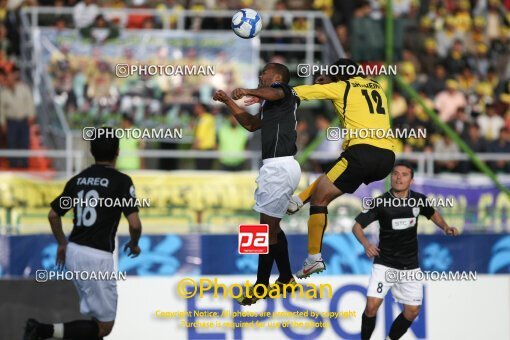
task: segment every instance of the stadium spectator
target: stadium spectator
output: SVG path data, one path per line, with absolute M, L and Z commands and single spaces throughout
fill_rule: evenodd
M 405 99 L 398 91 L 394 91 L 392 95 L 392 99 L 391 114 L 392 118 L 394 119 L 403 115 L 404 115 L 407 110 L 407 103 Z
M 384 56 L 384 33 L 380 21 L 373 20 L 370 16 L 372 9 L 368 1 L 360 1 L 354 13 L 354 17 L 351 23 L 350 32 L 350 49 L 352 58 L 358 62 L 382 60 Z
M 439 56 L 437 52 L 437 45 L 434 39 L 429 38 L 424 41 L 424 52 L 418 54 L 418 58 L 422 69 L 422 73 L 428 76 L 432 75 L 434 71 L 435 65 L 439 59 Z M 415 51 L 420 51 L 422 47 L 421 46 Z
M 393 120 L 393 128 L 395 129 L 411 131 L 412 130 L 416 131 L 420 130 L 427 131 L 427 133 L 430 133 L 429 124 L 417 117 L 416 112 L 416 104 L 411 102 L 408 106 L 405 114 Z M 425 151 L 425 148 L 428 146 L 427 139 L 421 138 L 405 138 L 407 139 L 400 139 L 403 144 L 403 152 L 409 152 L 416 151 L 418 152 Z
M 496 70 L 496 74 L 504 75 L 507 68 L 510 63 L 510 27 L 503 27 L 501 30 L 501 35 L 498 40 L 493 40 L 490 45 L 490 59 L 493 60 L 493 64 Z M 510 26 L 510 19 L 509 24 Z
M 468 127 L 467 132 L 464 136 L 464 140 L 471 150 L 476 153 L 480 153 L 487 152 L 488 148 L 488 144 L 486 139 L 482 136 L 479 125 L 476 123 L 471 123 Z M 477 169 L 473 162 L 468 161 L 461 161 L 459 167 L 460 172 L 465 173 L 477 171 Z
M 227 17 L 206 17 L 203 19 L 202 28 L 203 30 L 218 29 L 223 30 L 227 30 L 231 28 L 231 19 Z M 218 10 L 229 10 L 229 5 L 228 0 L 220 0 L 214 2 L 214 7 L 211 9 Z
M 143 12 L 143 9 L 148 7 L 144 0 L 133 0 L 131 7 L 135 9 L 139 9 L 140 11 L 130 13 L 127 19 L 126 28 L 131 29 L 139 29 L 143 28 L 144 24 L 147 19 L 153 20 L 151 15 Z
M 469 62 L 470 66 L 474 69 L 478 76 L 484 78 L 487 74 L 490 66 L 490 62 L 488 56 L 488 46 L 482 43 L 478 43 L 476 47 L 474 55 L 469 58 Z
M 446 58 L 444 62 L 447 72 L 450 76 L 454 75 L 458 75 L 468 64 L 468 60 L 465 55 L 464 46 L 462 40 L 458 39 L 453 42 L 453 45 Z
M 394 1 L 395 26 L 394 45 L 395 62 L 399 62 L 399 74 L 420 92 L 421 99 L 430 107 L 436 108 L 443 120 L 453 126 L 457 132 L 466 134 L 466 126 L 472 119 L 477 122 L 487 120 L 486 105 L 493 105 L 510 129 L 510 18 L 508 8 L 510 1 L 482 0 L 439 1 L 435 0 L 421 2 L 418 16 L 415 0 Z M 211 87 L 233 88 L 244 80 L 226 56 L 214 61 L 217 66 L 213 84 L 199 82 L 193 77 L 154 77 L 134 76 L 124 80 L 112 77 L 114 64 L 139 62 L 139 55 L 112 57 L 98 46 L 89 56 L 65 55 L 57 61 L 53 53 L 50 71 L 57 95 L 56 100 L 65 110 L 67 116 L 79 126 L 86 122 L 103 123 L 107 121 L 116 122 L 121 118 L 118 112 L 127 112 L 151 127 L 163 121 L 171 125 L 169 116 L 161 113 L 174 109 L 176 116 L 187 122 L 195 120 L 190 113 L 197 92 L 202 99 L 208 97 Z M 343 47 L 348 54 L 359 61 L 367 60 L 380 61 L 384 59 L 384 30 L 385 2 L 377 0 L 363 1 L 300 0 L 284 1 L 270 0 L 254 7 L 290 11 L 280 17 L 272 17 L 265 30 L 291 29 L 295 32 L 308 31 L 310 22 L 305 18 L 293 15 L 292 9 L 308 10 L 315 8 L 331 13 L 333 6 L 332 20 Z M 215 2 L 168 0 L 158 3 L 141 0 L 127 3 L 117 0 L 101 2 L 105 7 L 152 7 L 179 10 L 190 8 L 201 10 L 213 4 L 216 9 L 230 8 L 232 1 L 222 0 Z M 15 33 L 20 29 L 13 23 L 14 15 L 8 15 L 7 10 L 2 14 L 6 29 L 0 28 L 0 67 L 10 68 L 20 40 Z M 405 98 L 396 93 L 392 106 L 392 115 L 397 123 L 406 119 L 408 110 L 415 111 L 416 118 L 429 124 L 429 118 L 421 106 L 412 104 L 403 91 Z M 170 49 L 160 57 L 149 59 L 152 64 L 163 64 L 174 59 L 187 64 L 200 64 L 208 59 L 190 47 L 175 51 Z M 231 18 L 216 18 L 199 16 L 185 19 L 186 27 L 197 29 L 227 29 Z M 171 28 L 175 28 L 180 13 L 173 13 L 168 19 L 158 15 L 153 21 L 144 18 L 136 28 L 158 28 L 169 22 Z M 287 52 L 264 50 L 262 57 L 285 56 L 283 63 L 296 63 L 304 57 L 304 51 Z M 96 1 L 81 1 L 74 7 L 74 20 L 80 6 L 85 7 L 78 19 L 85 19 L 87 12 L 96 12 L 92 18 L 101 13 Z M 301 37 L 267 37 L 263 42 L 306 43 Z M 62 17 L 46 25 L 58 28 L 57 36 L 66 36 L 69 31 Z M 128 15 L 120 11 L 114 15 L 108 14 L 107 22 L 114 18 L 122 28 L 127 23 Z M 308 136 L 314 133 L 314 126 L 303 121 L 299 126 L 302 130 L 299 135 Z M 302 108 L 309 122 L 313 121 L 310 114 L 322 112 L 323 108 Z M 405 21 L 405 46 L 400 43 L 401 21 Z M 323 37 L 322 27 L 315 22 L 315 37 Z M 404 149 L 421 150 L 418 146 L 404 145 Z M 119 99 L 122 105 L 118 110 L 113 107 Z M 452 88 L 452 80 L 458 82 L 456 90 Z M 58 0 L 53 3 L 60 7 L 64 1 Z M 398 49 L 403 49 L 401 63 Z M 100 30 L 99 37 L 104 37 L 104 31 Z M 484 126 L 482 122 L 480 126 L 483 134 Z M 59 15 L 58 9 L 52 18 Z M 68 6 L 75 2 L 67 1 Z
M 356 1 L 334 1 L 334 11 L 332 19 L 334 23 L 338 24 L 337 30 L 339 26 L 348 27 L 353 17 L 353 15 L 356 5 Z
M 57 31 L 57 35 L 59 35 L 63 30 L 67 28 L 68 24 L 66 18 L 63 16 L 59 16 L 55 18 L 54 25 Z
M 308 123 L 304 120 L 299 120 L 301 121 L 298 121 L 296 129 L 297 133 L 297 138 L 296 145 L 298 150 L 302 150 L 307 146 L 309 142 L 311 137 L 310 130 Z
M 475 53 L 477 44 L 488 44 L 489 42 L 488 38 L 486 32 L 485 34 L 486 21 L 484 17 L 475 17 L 473 23 L 473 27 L 466 37 L 466 49 L 469 54 Z
M 142 162 L 140 156 L 134 155 L 126 155 L 126 153 L 130 153 L 139 151 L 142 147 L 143 141 L 134 138 L 126 132 L 123 138 L 119 138 L 119 155 L 116 164 L 116 168 L 120 170 L 138 170 L 142 168 Z M 132 130 L 134 127 L 134 121 L 132 117 L 126 114 L 122 116 L 121 128 L 124 130 Z
M 467 132 L 467 127 L 469 123 L 469 118 L 466 113 L 466 111 L 464 107 L 458 107 L 457 111 L 453 117 L 447 122 L 450 127 L 460 136 L 464 136 Z
M 30 89 L 25 83 L 20 80 L 18 70 L 16 69 L 6 75 L 5 80 L 5 86 L 0 91 L 0 125 L 3 130 L 7 132 L 7 147 L 10 149 L 29 150 L 29 129 L 30 125 L 34 122 L 35 110 L 32 93 Z M 13 168 L 28 168 L 28 159 L 24 157 L 9 158 L 9 165 Z M 5 71 L 0 69 L 0 72 L 5 74 Z
M 498 139 L 489 144 L 488 149 L 489 152 L 494 153 L 510 154 L 510 130 L 504 126 L 500 131 Z M 491 168 L 496 172 L 501 172 L 510 173 L 510 162 L 508 161 L 498 160 L 500 161 L 495 161 L 490 163 Z
M 95 19 L 93 24 L 81 29 L 80 32 L 83 37 L 90 40 L 94 43 L 98 43 L 100 44 L 105 42 L 108 40 L 117 38 L 119 35 L 119 29 L 113 24 L 107 21 L 103 15 L 99 14 Z
M 163 3 L 161 3 L 156 6 L 156 9 L 162 12 L 166 10 L 170 11 L 171 10 L 175 12 L 167 18 L 164 17 L 162 13 L 158 20 L 162 22 L 163 25 L 167 20 L 169 24 L 169 28 L 174 29 L 177 27 L 178 18 L 179 16 L 179 12 L 185 9 L 183 5 L 177 0 L 167 0 Z
M 447 74 L 446 76 L 446 71 L 443 65 L 439 63 L 437 63 L 434 68 L 434 73 L 429 76 L 427 80 L 422 87 L 423 92 L 429 97 L 433 97 L 437 94 L 445 89 L 445 85 Z
M 455 20 L 458 31 L 465 33 L 470 31 L 472 26 L 472 19 L 470 11 L 471 5 L 469 0 L 461 0 L 457 2 L 457 7 L 455 10 L 454 20 Z
M 334 12 L 334 1 L 332 0 L 313 0 L 312 9 L 322 11 L 326 16 L 331 18 L 333 16 Z
M 458 77 L 459 83 L 459 89 L 463 92 L 469 94 L 474 93 L 476 87 L 478 83 L 478 79 L 472 71 L 472 69 L 466 65 L 463 69 L 461 73 Z
M 446 90 L 438 93 L 434 99 L 434 104 L 435 108 L 439 113 L 439 118 L 444 122 L 448 122 L 455 113 L 459 107 L 465 107 L 467 104 L 466 98 L 464 94 L 458 90 L 458 82 L 452 79 L 446 80 Z
M 408 49 L 404 49 L 402 55 L 402 60 L 398 68 L 401 74 L 401 76 L 406 82 L 414 87 L 417 75 L 421 70 L 420 62 L 416 56 L 412 51 Z
M 464 34 L 458 31 L 455 24 L 455 20 L 452 16 L 447 16 L 445 24 L 445 30 L 438 30 L 436 33 L 436 39 L 439 57 L 445 58 L 447 56 L 448 52 L 453 45 L 456 40 L 464 41 Z
M 436 160 L 434 168 L 436 173 L 439 172 L 454 172 L 457 170 L 459 162 L 453 157 L 460 153 L 459 147 L 445 134 L 442 134 L 440 138 L 439 138 L 434 142 L 433 147 L 434 156 L 440 158 L 440 160 Z
M 216 119 L 212 114 L 208 112 L 207 107 L 201 103 L 197 103 L 194 107 L 194 115 L 196 116 L 197 120 L 192 148 L 201 151 L 213 151 L 216 147 Z M 207 158 L 198 158 L 195 164 L 197 170 L 211 170 L 213 166 L 213 159 Z
M 487 83 L 490 84 L 491 88 L 491 95 L 494 96 L 500 94 L 504 87 L 504 83 L 500 77 L 500 74 L 498 74 L 495 67 L 491 66 L 490 66 L 488 70 L 488 72 L 486 78 Z M 492 98 L 497 101 L 497 97 L 496 98 Z
M 421 120 L 425 122 L 429 122 L 430 121 L 430 117 L 429 116 L 425 111 L 424 107 L 420 105 L 416 105 L 415 109 L 417 117 Z M 432 109 L 434 105 L 433 106 L 433 101 L 427 96 L 425 92 L 421 90 L 418 93 L 422 102 L 424 103 L 426 108 L 428 108 Z M 429 125 L 430 129 L 431 128 L 433 127 Z
M 291 28 L 291 19 L 287 16 L 272 16 L 270 20 L 265 29 L 269 31 L 276 31 L 287 30 Z M 282 35 L 281 37 L 275 36 L 277 37 L 273 37 L 263 38 L 262 41 L 263 43 L 278 44 L 289 43 L 291 39 L 286 38 Z M 275 6 L 275 10 L 282 11 L 287 11 L 287 7 L 284 1 L 278 1 Z M 272 52 L 265 58 L 268 59 L 276 53 Z M 277 54 L 280 54 L 287 57 L 290 53 L 281 53 L 281 52 Z
M 218 149 L 220 152 L 231 153 L 240 153 L 245 151 L 249 135 L 248 131 L 241 126 L 233 115 L 229 115 L 229 120 L 224 120 L 219 129 L 218 134 Z M 220 164 L 222 170 L 231 171 L 239 171 L 244 169 L 245 158 L 241 156 L 229 156 L 221 156 L 219 160 Z
M 399 17 L 407 17 L 411 12 L 411 10 L 415 11 L 414 10 L 415 5 L 413 0 L 402 0 L 398 1 L 395 1 L 393 5 L 393 15 L 398 18 Z
M 11 41 L 8 39 L 7 34 L 7 29 L 5 25 L 0 23 L 0 49 L 1 59 L 4 60 L 9 60 L 13 53 Z
M 486 115 L 481 115 L 477 118 L 477 122 L 480 127 L 481 133 L 489 142 L 491 142 L 498 139 L 500 130 L 504 127 L 505 123 L 502 117 L 498 115 L 493 104 L 491 104 L 486 106 Z
M 329 169 L 332 164 L 334 164 L 339 154 L 343 151 L 342 147 L 343 141 L 342 139 L 337 140 L 325 138 L 317 148 L 315 151 L 318 152 L 331 154 L 332 156 L 329 158 L 314 160 L 312 165 L 312 169 L 316 172 L 324 172 Z M 317 131 L 317 134 L 326 134 L 329 126 L 330 128 L 330 121 L 323 115 L 318 115 L 315 119 L 315 123 Z
M 95 0 L 82 0 L 74 6 L 73 12 L 74 26 L 79 29 L 84 28 L 88 26 L 93 24 L 94 21 L 99 14 L 99 8 L 97 5 Z
M 469 105 L 471 110 L 471 116 L 476 117 L 484 113 L 486 109 L 486 105 L 492 104 L 494 100 L 492 96 L 493 92 L 490 84 L 486 82 L 479 82 L 475 89 L 475 94 L 470 97 Z
M 502 11 L 500 11 L 500 0 L 488 0 L 487 19 L 487 30 L 486 30 L 488 38 L 491 42 L 494 40 L 499 38 L 500 34 L 501 27 L 503 27 L 504 19 L 502 15 Z

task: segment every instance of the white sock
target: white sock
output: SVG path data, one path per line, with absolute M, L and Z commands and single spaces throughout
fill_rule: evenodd
M 309 262 L 313 262 L 318 261 L 322 259 L 321 253 L 316 253 L 318 254 L 308 254 L 308 256 Z
M 54 324 L 54 329 L 53 336 L 51 337 L 58 339 L 63 339 L 64 337 L 64 324 L 62 323 L 58 323 L 60 324 Z

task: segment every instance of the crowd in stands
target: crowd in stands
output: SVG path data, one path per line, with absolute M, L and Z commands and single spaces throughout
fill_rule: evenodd
M 452 128 L 477 153 L 510 153 L 510 0 L 393 0 L 393 26 L 394 63 L 398 65 L 398 74 L 417 91 L 425 104 L 435 110 L 441 120 Z M 179 22 L 178 10 L 231 9 L 249 7 L 261 10 L 282 10 L 286 14 L 274 17 L 264 24 L 264 30 L 272 31 L 291 30 L 296 32 L 309 30 L 306 18 L 292 15 L 292 10 L 320 10 L 329 18 L 347 55 L 360 63 L 384 61 L 386 57 L 385 20 L 388 14 L 386 0 L 285 0 L 254 1 L 250 0 L 170 0 L 164 1 L 142 0 L 123 1 L 57 0 L 52 1 L 20 1 L 16 6 L 0 1 L 0 51 L 0 67 L 7 75 L 19 56 L 19 18 L 16 14 L 20 7 L 37 5 L 58 7 L 49 15 L 40 15 L 39 23 L 59 30 L 76 29 L 82 38 L 94 45 L 114 43 L 124 29 L 156 29 L 165 27 L 176 28 Z M 119 126 L 130 123 L 134 126 L 155 126 L 164 125 L 195 130 L 195 140 L 187 147 L 198 150 L 243 150 L 251 144 L 248 137 L 220 106 L 213 106 L 206 100 L 216 84 L 187 93 L 175 93 L 176 85 L 148 77 L 119 83 L 115 78 L 113 66 L 98 54 L 67 59 L 66 45 L 60 47 L 59 57 L 53 59 L 48 68 L 59 103 L 64 108 L 71 126 L 75 128 L 106 123 Z M 478 170 L 471 162 L 448 159 L 448 155 L 461 152 L 457 144 L 439 129 L 422 107 L 396 86 L 391 99 L 391 112 L 394 128 L 427 128 L 427 139 L 410 139 L 398 141 L 397 151 L 436 153 L 446 159 L 436 162 L 436 171 L 466 173 Z M 325 129 L 334 115 L 331 108 L 323 107 L 302 111 L 304 119 L 298 124 L 299 136 L 298 143 L 301 150 Z M 184 21 L 187 30 L 230 29 L 230 19 L 198 16 Z M 196 169 L 219 168 L 233 170 L 247 168 L 240 158 L 222 159 L 217 162 L 207 159 L 196 160 Z M 293 66 L 302 60 L 304 53 L 276 51 L 262 53 L 263 61 L 277 61 Z M 171 16 L 149 14 L 145 12 L 101 11 L 103 7 L 118 9 L 122 8 L 176 10 Z M 271 37 L 262 38 L 267 43 L 301 43 L 303 38 Z M 510 162 L 497 161 L 488 163 L 495 171 L 510 173 Z M 325 41 L 323 29 L 317 21 L 315 25 L 317 44 Z M 317 161 L 309 164 L 308 169 L 320 171 L 327 166 L 327 162 Z M 160 167 L 167 169 L 179 167 L 175 162 L 164 161 Z M 163 47 L 154 59 L 164 61 L 168 53 Z M 123 60 L 133 60 L 133 50 L 125 49 Z M 198 57 L 191 48 L 184 58 L 191 61 Z M 234 79 L 228 83 L 230 87 L 242 86 L 242 80 Z M 71 16 L 57 8 L 73 7 Z M 322 144 L 320 150 L 332 150 L 331 144 Z M 380 84 L 387 87 L 387 81 L 381 77 Z M 292 83 L 298 83 L 303 79 L 293 78 Z M 162 148 L 176 148 L 165 144 Z M 223 64 L 219 55 L 217 64 Z

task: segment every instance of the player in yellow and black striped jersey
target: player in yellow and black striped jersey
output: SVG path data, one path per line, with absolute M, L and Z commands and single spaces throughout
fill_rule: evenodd
M 310 214 L 308 225 L 308 257 L 305 261 L 303 268 L 296 273 L 297 278 L 304 278 L 324 270 L 325 265 L 321 255 L 322 240 L 327 223 L 327 207 L 330 202 L 344 193 L 353 193 L 363 183 L 368 184 L 375 181 L 383 179 L 390 173 L 395 161 L 392 139 L 379 139 L 373 134 L 360 132 L 380 130 L 386 131 L 390 129 L 390 120 L 386 96 L 381 86 L 375 81 L 359 75 L 344 74 L 339 76 L 321 77 L 318 83 L 311 85 L 305 85 L 293 87 L 300 100 L 331 100 L 338 115 L 342 126 L 346 131 L 347 136 L 343 145 L 344 151 L 333 165 L 320 177 L 299 195 L 292 198 L 289 204 L 288 214 L 296 213 L 306 202 L 311 201 Z M 335 64 L 341 70 L 358 69 L 358 65 L 350 59 L 340 59 Z

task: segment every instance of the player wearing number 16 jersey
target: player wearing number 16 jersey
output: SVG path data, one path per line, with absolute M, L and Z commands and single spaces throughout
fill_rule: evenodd
M 370 131 L 381 130 L 386 131 L 390 129 L 390 123 L 386 97 L 382 87 L 375 81 L 356 74 L 359 66 L 350 59 L 340 59 L 335 63 L 342 74 L 328 77 L 320 77 L 324 80 L 313 85 L 294 86 L 294 90 L 301 101 L 314 100 L 331 100 L 338 115 L 342 127 L 347 133 L 343 146 L 344 151 L 336 162 L 321 176 L 298 196 L 294 196 L 290 201 L 287 213 L 291 214 L 299 210 L 306 202 L 310 201 L 310 216 L 308 222 L 308 255 L 302 268 L 295 274 L 299 278 L 305 278 L 314 273 L 319 273 L 325 269 L 325 264 L 321 255 L 322 240 L 327 223 L 327 207 L 331 201 L 345 193 L 354 193 L 362 183 L 368 184 L 375 181 L 383 179 L 389 174 L 395 161 L 395 155 L 393 151 L 393 143 L 391 139 L 380 138 L 380 133 L 375 133 L 371 135 Z
M 119 140 L 115 137 L 113 128 L 100 128 L 95 130 L 97 138 L 91 141 L 91 152 L 95 160 L 95 164 L 86 169 L 68 181 L 63 192 L 51 204 L 49 219 L 53 233 L 58 242 L 57 267 L 62 269 L 65 264 L 66 269 L 72 272 L 81 272 L 110 273 L 114 272 L 113 252 L 115 248 L 115 238 L 121 214 L 127 218 L 131 240 L 124 248 L 133 258 L 140 254 L 138 243 L 141 233 L 141 224 L 138 214 L 138 209 L 134 186 L 130 177 L 118 171 L 114 167 L 119 151 Z M 78 291 L 80 302 L 80 312 L 93 320 L 80 320 L 66 323 L 48 324 L 40 323 L 33 319 L 27 320 L 24 340 L 55 338 L 92 340 L 90 339 L 100 339 L 111 332 L 116 317 L 117 301 L 117 288 L 115 280 L 81 280 L 75 279 L 74 283 Z M 73 208 L 73 229 L 67 241 L 62 228 L 61 216 Z

